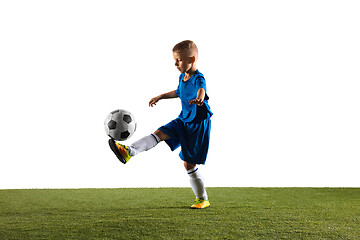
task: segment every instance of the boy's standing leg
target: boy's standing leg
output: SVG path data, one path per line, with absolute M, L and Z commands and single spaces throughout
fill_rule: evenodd
M 189 163 L 185 161 L 184 160 L 184 165 L 190 178 L 190 183 L 193 191 L 196 197 L 195 203 L 190 207 L 196 209 L 201 209 L 209 207 L 210 205 L 205 187 L 203 178 L 199 170 L 196 166 L 196 164 Z

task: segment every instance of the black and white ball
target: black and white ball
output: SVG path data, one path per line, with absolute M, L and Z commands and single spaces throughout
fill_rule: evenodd
M 119 141 L 123 141 L 128 139 L 132 136 L 136 129 L 137 124 L 135 119 L 133 115 L 128 111 L 126 110 L 119 109 L 112 112 L 106 117 L 104 125 L 105 125 L 105 131 L 108 136 L 114 139 Z

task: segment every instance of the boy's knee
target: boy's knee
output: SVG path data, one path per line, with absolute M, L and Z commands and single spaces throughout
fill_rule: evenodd
M 187 171 L 196 167 L 196 164 L 189 163 L 185 161 L 184 162 L 184 166 Z
M 167 140 L 170 139 L 170 136 L 169 136 L 162 131 L 161 130 L 157 130 L 153 133 L 156 134 L 158 136 L 161 141 Z

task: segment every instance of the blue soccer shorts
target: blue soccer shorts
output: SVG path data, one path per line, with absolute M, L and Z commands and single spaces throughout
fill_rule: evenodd
M 170 136 L 170 140 L 166 140 L 167 145 L 171 148 L 172 152 L 180 146 L 181 146 L 181 151 L 179 155 L 182 160 L 194 164 L 205 164 L 207 156 L 209 146 L 211 126 L 211 120 L 212 119 L 208 118 L 200 122 L 195 122 L 185 123 L 178 118 L 174 120 L 163 126 L 158 129 Z

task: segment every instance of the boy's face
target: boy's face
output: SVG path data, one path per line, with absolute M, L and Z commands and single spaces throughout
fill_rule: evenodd
M 177 68 L 181 73 L 185 73 L 189 71 L 192 67 L 194 62 L 195 62 L 195 57 L 190 55 L 188 52 L 182 51 L 176 51 L 178 52 L 173 52 L 174 59 L 175 61 L 175 65 Z

